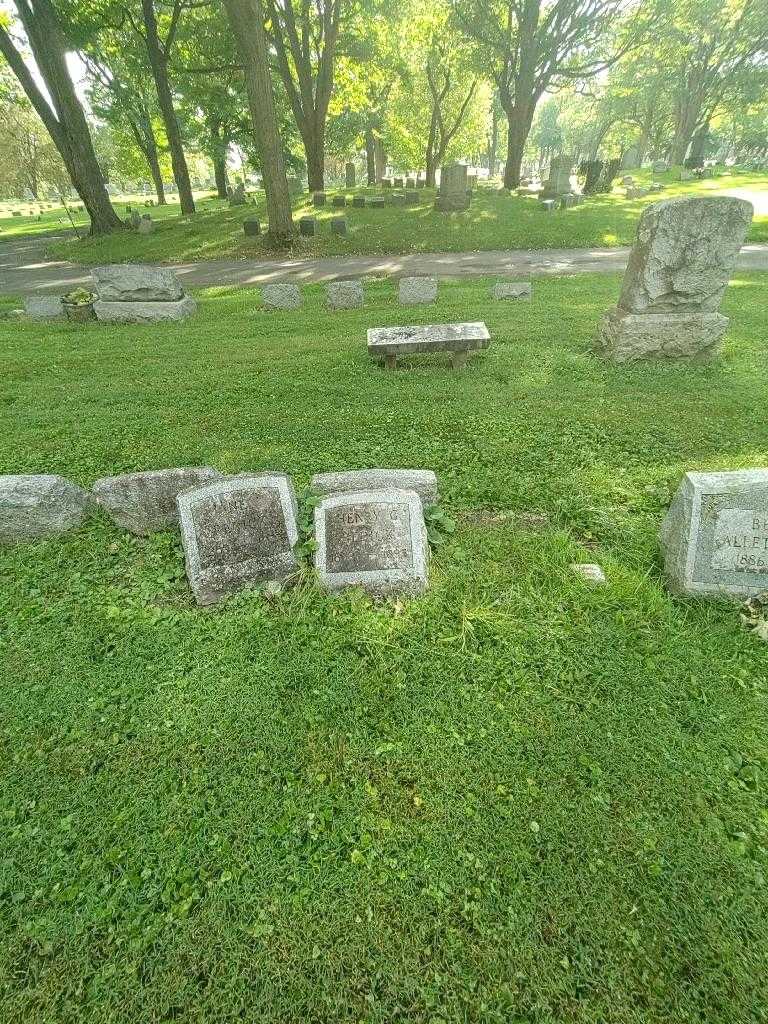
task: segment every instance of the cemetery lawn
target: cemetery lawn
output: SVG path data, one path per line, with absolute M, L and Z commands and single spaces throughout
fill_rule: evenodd
M 177 534 L 133 538 L 99 515 L 69 537 L 0 549 L 0 721 L 3 767 L 0 873 L 0 995 L 3 1023 L 154 1022 L 592 1024 L 756 1022 L 764 1018 L 768 972 L 767 644 L 740 629 L 737 605 L 674 599 L 662 586 L 656 534 L 683 471 L 767 465 L 768 275 L 738 274 L 724 303 L 733 318 L 723 359 L 712 366 L 607 366 L 588 352 L 600 314 L 618 295 L 617 275 L 537 280 L 532 303 L 491 304 L 488 280 L 445 283 L 437 306 L 399 310 L 388 281 L 368 284 L 366 310 L 330 313 L 315 286 L 300 313 L 264 313 L 255 291 L 216 289 L 202 295 L 199 315 L 186 324 L 154 327 L 0 324 L 0 464 L 5 472 L 57 472 L 88 487 L 101 474 L 204 463 L 227 471 L 285 469 L 304 487 L 316 471 L 369 466 L 433 467 L 457 527 L 435 551 L 427 595 L 377 608 L 360 595 L 324 596 L 306 578 L 282 596 L 246 593 L 210 612 L 190 600 Z M 494 343 L 457 375 L 438 357 L 389 373 L 369 363 L 363 340 L 370 324 L 486 319 Z M 595 589 L 569 572 L 572 561 L 601 563 L 611 586 Z
M 435 190 L 419 189 L 419 202 L 415 207 L 378 209 L 332 208 L 331 199 L 336 193 L 329 189 L 327 207 L 315 210 L 306 194 L 295 199 L 294 216 L 313 215 L 318 219 L 317 234 L 312 238 L 297 238 L 286 255 L 296 258 L 319 256 L 595 247 L 612 247 L 631 244 L 642 207 L 663 197 L 735 193 L 752 200 L 757 210 L 749 236 L 749 241 L 768 241 L 768 175 L 743 172 L 681 185 L 674 172 L 655 176 L 668 184 L 665 194 L 627 201 L 623 189 L 612 194 L 592 197 L 576 208 L 547 215 L 535 197 L 500 193 L 496 186 L 482 185 L 476 190 L 471 210 L 447 215 L 433 210 Z M 265 222 L 263 198 L 254 205 L 230 209 L 225 201 L 201 199 L 195 216 L 180 219 L 177 204 L 150 210 L 157 222 L 155 231 L 150 237 L 127 231 L 100 238 L 68 239 L 51 244 L 51 255 L 85 264 L 120 262 L 186 262 L 228 257 L 267 258 L 275 255 L 263 237 L 245 239 L 242 220 L 254 216 Z M 346 240 L 330 234 L 330 218 L 345 214 L 349 232 Z M 650 183 L 650 171 L 634 172 L 639 183 Z M 379 189 L 358 189 L 365 195 L 381 194 Z M 124 215 L 124 205 L 116 202 L 117 209 Z M 355 190 L 341 190 L 350 198 Z M 0 231 L 9 223 L 0 219 Z

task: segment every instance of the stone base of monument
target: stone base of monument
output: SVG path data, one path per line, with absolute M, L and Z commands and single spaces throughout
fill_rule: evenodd
M 625 362 L 649 358 L 680 358 L 706 360 L 716 355 L 729 323 L 728 318 L 716 312 L 649 313 L 632 314 L 615 307 L 605 313 L 599 327 L 598 346 L 606 357 L 616 362 Z
M 195 313 L 198 305 L 191 296 L 184 296 L 181 300 L 172 301 L 95 301 L 94 308 L 97 320 L 101 322 L 136 323 L 149 323 L 183 321 Z
M 697 596 L 751 597 L 768 590 L 768 468 L 724 472 L 688 472 L 682 482 L 662 526 L 661 537 L 667 586 L 675 593 Z
M 398 595 L 414 596 L 423 592 L 427 587 L 429 548 L 421 499 L 415 491 L 392 489 L 363 491 L 330 495 L 323 498 L 315 508 L 316 570 L 320 584 L 331 592 L 351 587 L 360 587 L 376 598 Z
M 490 335 L 484 322 L 470 322 L 420 326 L 385 328 L 372 328 L 368 330 L 368 352 L 374 359 L 383 359 L 387 369 L 395 369 L 398 357 L 407 354 L 443 351 L 451 353 L 453 368 L 458 369 L 465 365 L 469 352 L 488 348 L 490 344 Z
M 471 199 L 469 195 L 465 194 L 447 194 L 445 195 L 438 195 L 434 204 L 434 210 L 441 212 L 460 212 L 469 209 L 471 205 Z

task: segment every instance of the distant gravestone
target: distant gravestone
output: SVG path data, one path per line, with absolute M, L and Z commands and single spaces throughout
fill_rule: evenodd
M 637 147 L 633 145 L 626 150 L 621 159 L 621 169 L 627 169 L 639 167 L 639 155 Z
M 729 472 L 688 472 L 684 478 L 663 523 L 661 534 L 667 584 L 673 592 L 698 596 L 727 596 L 739 598 L 753 596 L 768 590 L 768 468 L 759 468 Z
M 266 583 L 279 584 L 296 571 L 298 564 L 294 549 L 298 540 L 295 496 L 290 479 L 284 474 L 246 474 L 211 483 L 182 493 L 178 498 L 178 509 L 188 578 L 196 599 L 201 606 L 211 604 L 244 588 Z
M 471 201 L 468 193 L 467 182 L 467 168 L 465 164 L 454 163 L 441 168 L 440 192 L 435 201 L 435 209 L 441 212 L 463 211 L 469 208 Z
M 395 177 L 393 182 L 394 188 L 398 188 L 402 189 L 404 186 L 404 177 Z
M 519 300 L 530 301 L 532 297 L 532 285 L 530 281 L 519 281 L 517 282 L 500 282 L 494 285 L 491 290 L 492 298 L 496 300 Z
M 62 476 L 44 474 L 38 475 L 23 474 L 19 475 L 0 475 L 0 542 L 15 542 L 57 535 L 78 528 L 93 507 L 89 494 Z
M 342 208 L 346 207 L 347 203 L 345 195 L 337 195 L 332 198 L 332 206 L 336 208 Z
M 543 199 L 555 199 L 571 191 L 571 173 L 573 165 L 573 158 L 569 155 L 555 157 L 551 160 L 548 180 L 545 184 L 542 194 Z
M 357 491 L 390 490 L 394 489 L 412 491 L 417 493 L 425 506 L 435 505 L 439 499 L 437 476 L 433 471 L 416 469 L 375 469 L 352 470 L 314 475 L 311 480 L 310 488 L 313 493 L 321 495 L 347 493 Z
M 540 202 L 540 205 L 546 213 L 554 213 L 556 206 L 556 199 L 545 199 Z
M 347 222 L 345 217 L 333 217 L 330 222 L 330 229 L 332 234 L 339 236 L 347 236 Z
M 301 291 L 297 284 L 289 282 L 275 282 L 262 286 L 262 299 L 266 309 L 299 309 L 302 303 Z
M 313 195 L 313 204 L 315 208 L 325 207 L 327 200 L 327 196 L 325 192 L 315 192 Z
M 314 217 L 306 216 L 300 218 L 299 223 L 299 227 L 300 235 L 304 237 L 311 237 L 315 235 L 315 230 L 316 222 Z
M 245 191 L 245 186 L 240 182 L 231 193 L 229 199 L 229 205 L 232 207 L 246 205 L 247 203 L 247 199 Z
M 618 362 L 650 357 L 708 357 L 716 353 L 729 322 L 718 310 L 737 257 L 750 225 L 753 209 L 748 201 L 732 197 L 717 196 L 666 200 L 646 207 L 641 217 L 617 307 L 608 311 L 601 322 L 598 342 L 607 356 Z
M 354 189 L 356 185 L 356 170 L 354 162 L 347 162 L 345 165 L 345 185 L 347 189 Z
M 425 277 L 405 277 L 400 280 L 398 289 L 399 301 L 401 305 L 407 305 L 428 304 L 436 302 L 438 291 L 438 283 L 435 278 Z
M 61 296 L 34 296 L 24 298 L 24 311 L 27 319 L 39 321 L 47 321 L 61 319 L 65 316 Z
M 658 160 L 653 163 L 652 167 L 653 173 L 666 173 L 669 169 L 669 165 L 663 160 Z
M 353 207 L 358 208 L 364 208 L 366 204 L 366 199 L 364 195 L 358 194 L 353 197 L 352 202 Z
M 142 235 L 148 235 L 154 232 L 155 226 L 152 220 L 151 215 L 145 214 L 141 218 L 138 228 L 138 233 Z
M 142 222 L 142 218 L 138 211 L 134 209 L 130 214 L 130 225 L 133 229 L 138 230 Z
M 327 301 L 329 308 L 340 309 L 361 308 L 364 303 L 363 281 L 357 280 L 331 281 L 327 286 Z
M 426 590 L 428 578 L 428 543 L 420 496 L 412 491 L 391 489 L 367 491 L 330 495 L 322 499 L 315 509 L 315 531 L 317 547 L 315 561 L 319 582 L 328 590 L 335 591 L 354 586 L 361 587 L 372 596 L 380 598 L 392 595 L 414 596 Z
M 386 203 L 385 197 L 381 196 L 375 196 L 367 199 L 367 207 L 375 209 L 381 209 L 385 207 Z
M 243 222 L 244 233 L 246 237 L 253 237 L 261 235 L 261 225 L 259 220 L 254 218 L 249 218 Z
M 124 474 L 100 479 L 94 483 L 92 493 L 98 504 L 107 511 L 117 525 L 137 535 L 147 535 L 153 532 L 167 529 L 178 524 L 177 496 L 183 491 L 222 478 L 222 473 L 210 467 L 186 467 Z
M 405 192 L 405 204 L 409 206 L 417 205 L 419 201 L 419 196 L 417 191 L 413 190 L 410 190 Z
M 417 186 L 417 179 L 411 176 L 406 178 L 405 185 L 406 189 L 415 189 Z

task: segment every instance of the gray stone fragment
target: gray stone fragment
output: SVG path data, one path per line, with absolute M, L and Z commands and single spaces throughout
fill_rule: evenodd
M 264 285 L 262 289 L 262 300 L 266 309 L 299 309 L 302 304 L 302 297 L 300 288 L 297 284 L 290 282 L 277 282 Z
M 325 496 L 315 508 L 315 533 L 317 545 L 315 564 L 320 584 L 332 592 L 357 585 L 378 599 L 391 595 L 414 596 L 424 591 L 427 585 L 429 549 L 420 496 L 414 491 L 392 489 L 355 492 Z
M 298 541 L 295 494 L 289 477 L 283 474 L 242 474 L 181 493 L 178 498 L 178 509 L 188 578 L 196 599 L 201 606 L 211 604 L 246 587 L 281 583 L 298 569 L 298 564 L 294 549 Z
M 717 355 L 729 323 L 728 318 L 716 312 L 699 313 L 693 312 L 648 314 L 631 314 L 615 308 L 605 313 L 599 326 L 598 345 L 605 356 L 618 363 L 647 358 L 681 358 L 707 360 Z
M 756 595 L 768 590 L 768 468 L 726 472 L 690 472 L 686 474 L 674 498 L 661 529 L 665 579 L 672 592 L 697 596 L 727 596 L 742 598 Z
M 93 307 L 98 321 L 105 322 L 130 323 L 152 323 L 182 321 L 194 314 L 197 308 L 197 302 L 190 296 L 186 295 L 181 300 L 175 301 L 96 301 Z
M 138 233 L 142 235 L 148 235 L 154 232 L 155 228 L 155 225 L 150 215 L 143 215 L 138 227 Z
M 425 277 L 403 277 L 399 283 L 399 302 L 403 305 L 429 304 L 437 301 L 438 283 L 435 278 Z
M 167 529 L 178 524 L 177 496 L 183 491 L 223 477 L 216 469 L 208 467 L 183 467 L 118 475 L 99 479 L 93 484 L 93 494 L 98 504 L 108 512 L 117 525 L 138 535 L 145 535 L 155 531 Z
M 150 302 L 154 301 L 165 302 L 178 301 L 184 297 L 184 291 L 173 269 L 136 264 L 116 264 L 92 268 L 92 274 L 97 294 L 103 302 L 126 302 L 131 301 Z
M 24 298 L 24 311 L 28 319 L 39 321 L 45 321 L 63 319 L 65 315 L 61 296 L 39 296 L 33 295 Z
M 493 298 L 497 300 L 523 300 L 530 301 L 532 296 L 532 285 L 530 281 L 524 281 L 522 282 L 499 282 L 492 287 L 491 293 Z
M 390 469 L 374 468 L 317 474 L 312 477 L 310 487 L 311 491 L 316 494 L 334 494 L 358 491 L 391 490 L 416 491 L 425 506 L 436 504 L 439 499 L 437 478 L 433 471 L 416 469 Z
M 585 580 L 596 585 L 607 585 L 607 580 L 604 572 L 600 565 L 592 563 L 572 563 L 571 570 Z
M 329 307 L 333 309 L 340 309 L 361 308 L 364 303 L 363 281 L 356 280 L 331 281 L 327 286 L 327 302 Z
M 22 474 L 18 475 L 0 475 L 0 541 L 11 542 L 57 535 L 78 527 L 90 511 L 92 503 L 88 493 L 62 476 Z

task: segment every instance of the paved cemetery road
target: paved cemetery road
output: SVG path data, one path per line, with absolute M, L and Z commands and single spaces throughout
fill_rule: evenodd
M 528 272 L 538 275 L 622 271 L 626 265 L 628 248 L 612 249 L 519 250 L 457 253 L 335 257 L 294 260 L 220 260 L 198 263 L 175 264 L 174 268 L 188 289 L 213 286 L 247 286 L 282 280 L 310 283 L 370 275 L 390 276 L 427 275 L 446 277 L 509 275 Z M 61 293 L 73 287 L 90 284 L 90 269 L 70 263 L 45 260 L 46 245 L 59 236 L 36 236 L 0 242 L 0 294 Z M 737 266 L 749 270 L 768 270 L 768 243 L 744 245 Z

